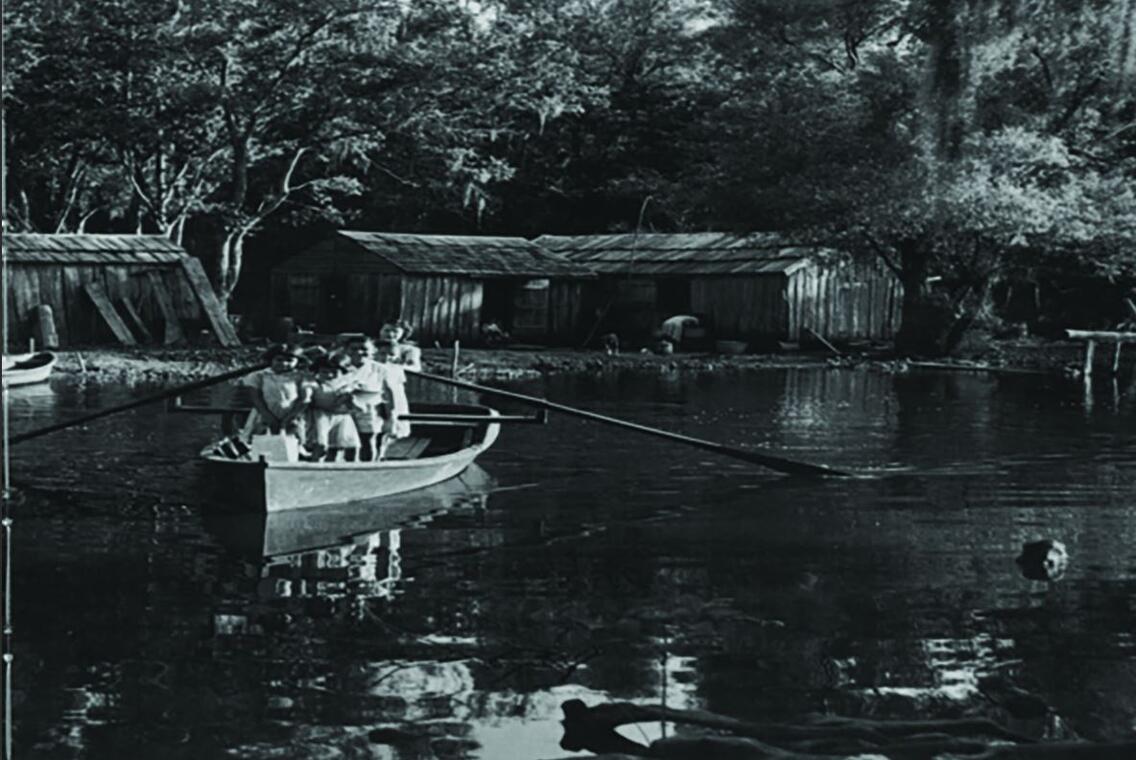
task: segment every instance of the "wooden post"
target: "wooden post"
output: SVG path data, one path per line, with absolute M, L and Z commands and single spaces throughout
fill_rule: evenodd
M 152 342 L 154 337 L 142 319 L 138 311 L 129 297 L 125 297 L 121 299 L 121 304 L 132 325 L 145 342 Z
M 48 304 L 41 304 L 36 308 L 37 325 L 40 343 L 47 349 L 55 349 L 59 348 L 59 339 L 54 320 L 52 307 Z
M 234 347 L 242 345 L 226 313 L 224 305 L 218 299 L 199 260 L 191 256 L 181 259 L 181 268 L 216 336 L 221 346 Z
M 1096 345 L 1094 340 L 1090 338 L 1087 341 L 1086 348 L 1083 371 L 1083 378 L 1086 384 L 1091 382 L 1092 371 Z
M 133 346 L 138 344 L 129 329 L 121 319 L 107 295 L 106 291 L 101 283 L 90 282 L 84 285 L 84 289 L 95 305 L 97 310 L 107 324 L 118 341 L 124 345 Z
M 1116 343 L 1115 348 L 1111 371 L 1112 376 L 1115 377 L 1119 374 L 1121 351 L 1123 342 L 1118 340 Z
M 835 354 L 839 356 L 843 354 L 831 343 L 820 334 L 811 328 L 807 327 L 804 329 L 810 333 L 820 341 L 825 346 Z
M 174 304 L 173 299 L 159 272 L 151 270 L 146 272 L 146 276 L 149 282 L 151 290 L 158 304 L 163 317 L 164 325 L 163 345 L 169 345 L 181 341 L 185 338 Z
M 453 354 L 451 364 L 451 377 L 458 380 L 459 374 L 459 360 L 460 342 L 456 339 L 453 344 Z M 452 403 L 457 403 L 458 399 L 458 388 L 451 388 L 451 397 Z

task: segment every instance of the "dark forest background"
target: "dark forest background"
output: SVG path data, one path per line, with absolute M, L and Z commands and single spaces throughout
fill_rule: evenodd
M 906 285 L 902 345 L 949 344 L 975 320 L 1026 309 L 1035 328 L 1067 322 L 1100 327 L 1124 318 L 1123 299 L 1136 267 L 1136 0 L 71 0 L 5 0 L 4 87 L 7 217 L 11 231 L 163 233 L 203 258 L 224 298 L 255 302 L 269 266 L 334 226 L 373 230 L 529 236 L 617 231 L 775 230 L 797 240 L 824 240 L 859 255 L 882 257 Z

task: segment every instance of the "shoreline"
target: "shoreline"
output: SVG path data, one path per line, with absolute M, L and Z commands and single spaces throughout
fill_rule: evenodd
M 459 354 L 461 377 L 473 381 L 534 379 L 551 375 L 633 371 L 652 373 L 742 373 L 773 369 L 812 368 L 862 369 L 894 373 L 922 370 L 1045 375 L 1068 378 L 1079 376 L 1084 345 L 1071 341 L 1048 341 L 1021 339 L 987 344 L 956 357 L 928 360 L 898 358 L 886 351 L 848 351 L 838 356 L 827 350 L 756 354 L 677 353 L 666 355 L 627 353 L 610 356 L 595 350 L 563 349 L 502 349 L 462 348 Z M 216 347 L 182 348 L 133 348 L 99 347 L 57 352 L 56 376 L 77 376 L 98 382 L 127 384 L 189 382 L 258 363 L 267 346 L 260 344 L 231 349 Z M 427 372 L 450 375 L 453 359 L 450 349 L 423 348 L 423 366 Z M 1123 365 L 1131 367 L 1136 349 L 1126 356 Z

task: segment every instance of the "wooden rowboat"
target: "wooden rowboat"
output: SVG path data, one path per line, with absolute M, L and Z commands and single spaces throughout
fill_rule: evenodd
M 203 524 L 222 546 L 239 556 L 256 561 L 307 552 L 359 542 L 374 534 L 427 523 L 438 516 L 465 509 L 484 508 L 496 484 L 486 471 L 474 463 L 458 476 L 429 487 L 372 500 L 330 505 L 315 509 L 301 509 L 268 513 L 203 511 Z
M 56 354 L 48 352 L 29 355 L 5 356 L 3 362 L 3 385 L 7 387 L 26 385 L 47 381 L 56 361 Z
M 217 452 L 213 445 L 200 453 L 207 464 L 210 483 L 216 486 L 224 507 L 237 511 L 275 512 L 374 499 L 428 487 L 460 474 L 497 440 L 501 421 L 506 419 L 489 407 L 454 405 L 423 405 L 412 407 L 408 418 L 412 423 L 411 436 L 392 443 L 385 459 L 377 462 L 313 462 L 259 459 L 231 459 Z

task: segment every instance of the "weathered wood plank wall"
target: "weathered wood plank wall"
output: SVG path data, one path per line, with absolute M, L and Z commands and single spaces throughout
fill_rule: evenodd
M 574 344 L 591 325 L 583 325 L 584 307 L 584 289 L 580 280 L 552 280 L 550 284 L 549 299 L 549 318 L 548 337 L 557 343 Z
M 369 273 L 347 275 L 347 297 L 346 316 L 353 329 L 376 336 L 382 324 L 397 317 L 401 305 L 400 300 L 401 276 L 396 274 Z
M 776 339 L 787 334 L 789 329 L 789 308 L 785 294 L 785 278 L 781 275 L 739 276 L 720 275 L 693 278 L 691 284 L 691 312 L 706 315 L 715 336 L 725 339 Z
M 179 318 L 190 321 L 200 321 L 203 316 L 192 289 L 177 265 L 131 264 L 69 264 L 9 262 L 9 298 L 8 315 L 11 345 L 15 348 L 25 345 L 34 334 L 35 309 L 41 303 L 51 305 L 62 347 L 115 341 L 113 335 L 97 313 L 96 307 L 84 290 L 86 283 L 101 285 L 112 302 L 131 297 L 141 317 L 154 334 L 161 334 L 163 319 L 157 301 L 145 276 L 148 271 L 157 272 L 171 293 Z
M 901 289 L 897 279 L 888 271 L 870 262 L 852 262 L 806 266 L 787 276 L 779 273 L 765 275 L 704 277 L 692 278 L 691 291 L 692 311 L 709 317 L 715 333 L 722 338 L 797 340 L 810 340 L 809 328 L 831 340 L 890 339 L 898 329 Z
M 478 339 L 481 325 L 480 315 L 483 298 L 483 287 L 480 281 L 465 277 L 404 275 L 401 279 L 400 317 L 415 326 L 415 338 L 425 346 L 435 341 L 448 342 L 457 339 L 464 341 L 472 341 Z
M 785 297 L 789 307 L 788 338 L 792 340 L 810 339 L 810 329 L 830 340 L 891 339 L 899 328 L 902 289 L 898 279 L 881 264 L 860 259 L 806 266 L 790 275 L 785 283 Z

